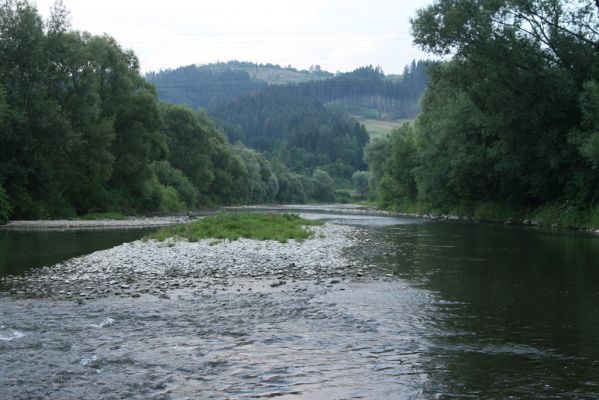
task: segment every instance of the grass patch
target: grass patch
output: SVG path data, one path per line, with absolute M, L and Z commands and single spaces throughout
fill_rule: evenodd
M 596 229 L 599 228 L 599 206 L 587 209 L 580 209 L 573 207 L 551 204 L 547 204 L 534 211 L 531 218 L 537 221 L 542 225 L 546 225 L 557 224 L 564 227 L 583 227 Z
M 377 119 L 361 118 L 357 116 L 353 116 L 358 119 L 358 121 L 364 125 L 371 139 L 376 138 L 385 138 L 389 136 L 393 130 L 398 128 L 405 123 L 411 121 L 407 119 L 379 120 Z
M 500 223 L 508 221 L 545 226 L 556 225 L 563 228 L 582 229 L 599 229 L 599 206 L 582 209 L 562 204 L 545 204 L 534 210 L 520 209 L 499 203 L 487 202 L 480 203 L 474 206 L 458 205 L 442 208 L 433 206 L 424 202 L 401 201 L 393 204 L 377 203 L 376 206 L 394 212 L 413 214 L 451 215 L 461 218 L 472 218 L 477 221 Z M 362 202 L 363 205 L 373 206 L 373 202 Z
M 123 214 L 116 212 L 98 212 L 96 213 L 89 213 L 82 216 L 78 217 L 78 219 L 85 220 L 122 220 L 126 218 Z
M 239 238 L 245 238 L 259 240 L 275 240 L 285 244 L 289 239 L 302 240 L 309 238 L 312 234 L 304 228 L 308 226 L 320 226 L 323 222 L 303 219 L 294 214 L 252 214 L 219 213 L 187 224 L 163 228 L 147 237 L 161 241 L 170 238 L 177 237 L 194 242 L 203 239 L 222 239 L 235 240 Z

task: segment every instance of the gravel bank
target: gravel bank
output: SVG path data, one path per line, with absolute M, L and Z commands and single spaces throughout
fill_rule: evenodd
M 132 228 L 157 227 L 187 223 L 191 220 L 186 217 L 159 217 L 137 218 L 129 218 L 121 220 L 34 220 L 12 221 L 7 224 L 0 227 L 1 229 L 22 230 L 62 230 L 71 229 L 75 230 L 94 229 L 121 229 Z
M 304 279 L 334 284 L 347 277 L 361 277 L 365 272 L 365 266 L 352 263 L 351 248 L 359 243 L 364 230 L 354 227 L 327 223 L 322 226 L 308 228 L 314 232 L 313 238 L 301 242 L 293 241 L 286 243 L 241 239 L 234 241 L 218 241 L 210 239 L 192 243 L 182 240 L 153 241 L 137 241 L 69 260 L 52 266 L 33 270 L 24 276 L 2 278 L 0 285 L 4 286 L 3 294 L 19 297 L 42 297 L 60 299 L 88 299 L 112 296 L 139 296 L 146 293 L 166 297 L 169 290 L 183 288 L 210 288 L 216 285 L 228 285 L 229 279 L 240 278 L 269 279 L 273 287 L 285 285 L 287 281 Z

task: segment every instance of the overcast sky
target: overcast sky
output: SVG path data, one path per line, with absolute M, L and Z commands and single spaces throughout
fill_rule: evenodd
M 143 72 L 193 64 L 203 64 L 218 61 L 238 60 L 287 65 L 302 68 L 317 64 L 330 71 L 347 71 L 363 65 L 380 65 L 386 73 L 400 73 L 412 59 L 428 58 L 412 45 L 409 20 L 418 9 L 430 4 L 432 0 L 223 0 L 197 1 L 173 0 L 154 1 L 128 0 L 62 0 L 69 10 L 73 28 L 98 34 L 107 33 L 116 38 L 123 47 L 133 49 L 139 57 Z M 54 0 L 37 0 L 38 11 L 46 17 Z

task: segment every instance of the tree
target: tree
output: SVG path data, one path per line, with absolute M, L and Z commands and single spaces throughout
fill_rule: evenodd
M 8 222 L 12 212 L 12 207 L 4 189 L 0 184 L 0 225 L 5 223 Z
M 366 196 L 368 194 L 369 188 L 370 173 L 366 171 L 357 171 L 352 175 L 352 179 L 356 192 L 362 196 Z
M 312 177 L 313 183 L 313 188 L 312 197 L 316 200 L 323 202 L 335 202 L 334 185 L 334 181 L 327 172 L 319 169 L 316 169 L 313 173 Z
M 591 3 L 575 0 L 438 0 L 420 11 L 412 22 L 415 43 L 433 54 L 450 56 L 450 60 L 430 70 L 431 79 L 422 101 L 422 111 L 411 133 L 395 134 L 390 143 L 390 159 L 385 163 L 373 146 L 365 155 L 380 190 L 397 203 L 406 196 L 443 207 L 465 204 L 471 206 L 482 201 L 494 201 L 530 209 L 546 202 L 570 201 L 582 207 L 597 201 L 597 179 L 592 167 L 595 151 L 594 118 L 596 111 L 594 82 L 599 72 L 599 12 Z

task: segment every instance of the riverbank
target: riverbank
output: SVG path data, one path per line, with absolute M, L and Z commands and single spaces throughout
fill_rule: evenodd
M 186 216 L 171 216 L 169 217 L 132 217 L 121 219 L 76 220 L 23 220 L 11 221 L 4 225 L 0 225 L 0 229 L 17 230 L 70 230 L 115 229 L 142 228 L 160 227 L 188 223 L 191 219 Z
M 247 278 L 267 280 L 273 287 L 285 285 L 289 281 L 305 279 L 334 285 L 344 278 L 364 276 L 366 269 L 354 256 L 348 257 L 349 252 L 361 242 L 366 231 L 355 227 L 327 223 L 321 226 L 307 227 L 313 234 L 312 238 L 302 241 L 291 240 L 286 243 L 240 239 L 233 241 L 206 239 L 195 242 L 173 239 L 168 239 L 161 242 L 153 240 L 140 240 L 65 261 L 55 265 L 32 270 L 22 276 L 9 276 L 2 279 L 0 283 L 4 288 L 4 294 L 19 298 L 46 298 L 64 300 L 90 299 L 114 296 L 127 297 L 138 297 L 145 294 L 166 298 L 171 290 L 185 288 L 213 291 L 216 286 L 225 288 L 233 278 Z
M 427 204 L 417 203 L 384 206 L 373 202 L 362 202 L 360 206 L 383 215 L 402 217 L 426 219 L 483 223 L 517 225 L 542 227 L 554 229 L 563 229 L 584 231 L 599 234 L 599 209 L 581 210 L 565 205 L 545 205 L 533 210 L 516 209 L 493 203 L 483 203 L 471 209 L 459 208 L 440 210 Z

